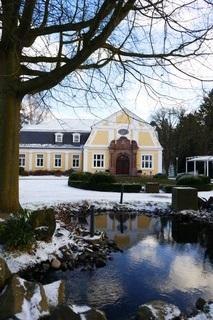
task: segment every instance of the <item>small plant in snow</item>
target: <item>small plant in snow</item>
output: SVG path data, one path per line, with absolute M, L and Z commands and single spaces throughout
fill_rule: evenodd
M 7 249 L 12 250 L 29 250 L 35 242 L 35 238 L 33 229 L 29 221 L 30 215 L 32 214 L 28 211 L 26 210 L 22 210 L 17 214 L 9 217 L 4 223 L 0 225 L 0 242 L 5 245 Z

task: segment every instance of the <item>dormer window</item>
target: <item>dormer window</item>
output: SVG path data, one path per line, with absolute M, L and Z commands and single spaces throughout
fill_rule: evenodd
M 61 133 L 55 133 L 55 143 L 62 143 L 63 141 L 63 134 Z
M 80 141 L 80 134 L 78 133 L 74 133 L 73 136 L 73 143 L 79 143 Z

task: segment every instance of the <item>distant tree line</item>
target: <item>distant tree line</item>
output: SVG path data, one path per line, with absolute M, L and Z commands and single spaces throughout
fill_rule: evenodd
M 206 97 L 204 97 L 202 102 L 197 111 L 187 113 L 182 109 L 171 108 L 171 109 L 162 108 L 153 115 L 151 123 L 157 130 L 160 142 L 163 148 L 163 157 L 164 169 L 168 175 L 169 166 L 172 164 L 176 167 L 178 163 L 178 172 L 185 172 L 185 158 L 190 156 L 205 155 L 213 155 L 213 88 Z

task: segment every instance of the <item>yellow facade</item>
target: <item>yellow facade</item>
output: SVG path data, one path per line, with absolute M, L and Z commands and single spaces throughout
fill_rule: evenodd
M 24 154 L 25 156 L 25 165 L 24 167 L 26 171 L 33 171 L 42 170 L 53 171 L 55 170 L 64 171 L 68 170 L 72 168 L 76 170 L 77 171 L 82 171 L 83 167 L 82 166 L 82 151 L 74 152 L 72 151 L 68 153 L 69 152 L 64 152 L 61 150 L 54 151 L 54 152 L 46 150 L 37 150 L 39 151 L 32 150 L 20 149 L 20 154 Z M 79 155 L 79 166 L 77 167 L 73 167 L 73 155 Z M 37 155 L 43 155 L 43 166 L 38 166 L 37 163 Z M 56 166 L 55 163 L 55 156 L 60 154 L 61 158 L 61 166 Z
M 122 114 L 118 114 L 116 118 L 116 123 L 119 124 L 129 124 L 131 121 L 131 119 L 127 114 L 123 113 Z
M 109 132 L 107 131 L 100 131 L 98 130 L 95 134 L 94 138 L 93 138 L 91 143 L 94 145 L 106 145 L 108 144 L 109 136 Z
M 154 143 L 151 136 L 151 133 L 147 132 L 139 132 L 139 135 L 138 142 L 140 146 L 154 146 Z
M 132 115 L 127 109 L 125 112 L 119 111 L 106 119 L 93 125 L 87 141 L 82 145 L 77 146 L 73 145 L 73 148 L 68 148 L 61 146 L 61 149 L 57 149 L 56 145 L 50 147 L 49 149 L 44 147 L 35 149 L 28 147 L 29 148 L 20 147 L 20 154 L 25 154 L 25 171 L 47 170 L 51 171 L 56 170 L 65 171 L 72 168 L 76 171 L 87 171 L 93 173 L 99 171 L 108 171 L 112 166 L 112 155 L 109 151 L 109 147 L 112 142 L 116 144 L 119 139 L 123 139 L 121 143 L 129 142 L 131 146 L 136 143 L 136 163 L 134 162 L 134 174 L 141 175 L 153 175 L 162 171 L 162 148 L 157 138 L 157 135 L 152 127 L 139 119 L 136 115 Z M 142 155 L 152 155 L 152 163 L 151 168 L 142 168 Z M 116 155 L 114 152 L 114 162 L 113 166 L 115 167 L 116 160 L 121 153 L 125 154 L 125 150 L 116 149 Z M 130 170 L 133 162 L 132 157 L 132 149 L 130 148 L 127 152 Z M 43 166 L 37 166 L 37 154 L 43 154 Z M 61 155 L 61 166 L 55 166 L 55 155 Z M 73 167 L 74 155 L 79 155 L 79 167 Z M 99 165 L 94 161 L 95 156 L 102 157 L 102 161 L 99 161 Z M 80 137 L 82 133 L 78 133 Z
M 98 171 L 104 171 L 108 169 L 109 167 L 109 154 L 108 150 L 95 149 L 94 147 L 94 149 L 90 149 L 88 152 L 87 159 L 88 166 L 88 170 L 85 170 L 89 172 L 94 173 Z M 96 154 L 103 154 L 104 158 L 104 166 L 102 168 L 98 167 L 94 167 L 94 155 Z
M 142 170 L 142 174 L 140 175 L 148 175 L 148 176 L 157 174 L 159 172 L 158 167 L 158 152 L 156 151 L 150 151 L 140 150 L 137 152 L 136 161 L 137 169 L 140 170 Z M 152 157 L 152 168 L 142 168 L 142 155 L 151 155 Z

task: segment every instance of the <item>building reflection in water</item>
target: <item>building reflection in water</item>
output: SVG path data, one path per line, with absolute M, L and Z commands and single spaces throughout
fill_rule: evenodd
M 114 240 L 119 247 L 123 249 L 127 249 L 131 247 L 139 241 L 148 235 L 158 232 L 160 233 L 161 225 L 159 219 L 152 219 L 144 215 L 140 215 L 125 213 L 112 213 L 108 214 L 102 214 L 95 216 L 95 228 L 102 231 L 106 232 L 109 238 Z M 87 220 L 89 223 L 89 218 Z
M 119 213 L 103 213 L 95 216 L 95 229 L 106 232 L 109 238 L 115 241 L 118 246 L 122 249 L 128 249 L 137 244 L 140 240 L 144 239 L 148 236 L 152 236 L 160 244 L 169 244 L 176 247 L 178 244 L 193 243 L 198 243 L 205 248 L 205 252 L 204 259 L 209 258 L 213 263 L 213 229 L 211 225 L 205 225 L 194 222 L 187 223 L 183 223 L 163 217 L 153 218 L 147 216 L 143 214 Z M 87 224 L 89 224 L 89 217 L 86 218 Z

